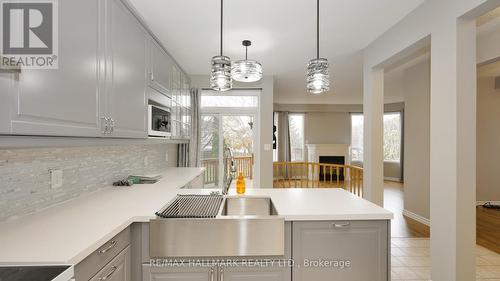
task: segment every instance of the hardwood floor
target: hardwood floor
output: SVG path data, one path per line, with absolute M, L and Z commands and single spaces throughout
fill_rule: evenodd
M 391 222 L 391 237 L 410 238 L 419 238 L 430 237 L 430 231 L 429 227 L 419 222 L 407 217 L 403 216 L 404 203 L 403 192 L 403 183 L 387 181 L 384 184 L 384 207 L 394 213 L 394 218 Z
M 496 209 L 488 209 L 481 206 L 476 207 L 476 243 L 497 253 L 500 253 L 500 210 Z
M 390 182 L 386 181 L 384 185 L 384 207 L 393 212 L 395 217 L 391 223 L 391 231 L 392 237 L 402 237 L 407 238 L 426 237 L 430 237 L 430 230 L 428 226 L 402 215 L 403 205 L 403 187 L 402 183 Z M 500 254 L 500 210 L 488 209 L 481 206 L 476 207 L 476 240 L 477 244 L 495 252 Z

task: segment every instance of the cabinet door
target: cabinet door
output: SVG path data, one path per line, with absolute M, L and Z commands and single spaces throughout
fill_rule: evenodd
M 262 263 L 257 266 L 249 264 L 243 264 L 235 266 L 227 266 L 229 267 L 221 266 L 219 268 L 219 280 L 230 281 L 291 281 L 291 269 L 289 265 L 290 263 L 286 261 L 274 261 L 271 263 Z
M 150 82 L 153 87 L 163 92 L 169 93 L 172 87 L 171 82 L 171 70 L 173 65 L 173 61 L 163 49 L 158 45 L 154 39 L 151 39 L 150 50 Z
M 216 274 L 216 268 L 207 266 L 179 266 L 171 266 L 153 267 L 148 264 L 143 265 L 143 281 L 165 281 L 169 280 L 198 281 L 213 281 L 217 280 Z
M 0 134 L 9 134 L 11 131 L 10 127 L 11 125 L 11 121 L 10 110 L 11 100 L 13 96 L 15 87 L 16 79 L 16 74 L 9 72 L 4 72 L 0 71 Z
M 358 280 L 387 281 L 389 277 L 388 270 L 388 246 L 390 242 L 388 236 L 388 225 L 386 221 L 332 221 L 328 222 L 293 222 L 292 253 L 296 265 L 293 269 L 293 281 L 307 281 Z
M 110 262 L 89 281 L 100 281 L 104 280 L 111 281 L 131 281 L 131 253 L 130 246 L 128 246 Z
M 146 115 L 146 89 L 147 85 L 146 78 L 146 55 L 147 37 L 146 32 L 136 18 L 120 0 L 106 1 L 108 8 L 108 13 L 107 17 L 109 30 L 107 41 L 108 54 L 107 61 L 108 71 L 106 87 L 106 115 L 112 118 L 112 123 L 114 123 L 113 132 L 108 136 L 115 137 L 146 138 L 147 134 Z
M 12 100 L 11 115 L 12 133 L 17 134 L 42 135 L 86 136 L 92 137 L 100 136 L 99 103 L 100 91 L 98 85 L 99 37 L 97 31 L 101 28 L 100 24 L 99 7 L 103 2 L 98 0 L 65 0 L 58 2 L 59 12 L 59 34 L 59 68 L 52 70 L 37 70 L 23 69 L 19 76 L 19 80 Z

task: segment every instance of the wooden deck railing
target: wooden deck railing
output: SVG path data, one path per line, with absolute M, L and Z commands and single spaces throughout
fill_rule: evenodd
M 273 167 L 273 186 L 276 188 L 343 188 L 359 196 L 363 196 L 363 168 L 357 166 L 307 162 L 274 162 Z
M 215 183 L 218 181 L 219 167 L 219 158 L 208 158 L 201 160 L 202 165 L 205 169 L 204 179 L 206 184 Z M 253 179 L 253 170 L 254 158 L 252 154 L 247 156 L 242 156 L 234 157 L 235 161 L 235 165 L 237 176 L 241 172 L 245 178 Z M 230 166 L 229 158 L 224 158 L 225 165 Z

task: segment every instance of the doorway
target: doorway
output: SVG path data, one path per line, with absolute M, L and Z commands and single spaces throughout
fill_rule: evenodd
M 245 179 L 246 187 L 251 189 L 256 178 L 256 166 L 258 155 L 258 136 L 257 138 L 258 126 L 257 118 L 258 110 L 258 91 L 240 91 L 234 90 L 229 93 L 225 93 L 221 96 L 212 90 L 202 91 L 200 127 L 200 157 L 202 166 L 205 167 L 205 188 L 222 188 L 227 168 L 230 164 L 230 158 L 223 152 L 230 148 L 235 159 L 236 176 L 241 174 Z M 236 184 L 234 179 L 232 187 Z

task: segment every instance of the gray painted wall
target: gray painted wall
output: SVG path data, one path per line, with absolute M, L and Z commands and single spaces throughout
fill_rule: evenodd
M 304 126 L 305 142 L 313 144 L 331 143 L 342 144 L 350 144 L 350 114 L 346 112 L 311 112 L 305 114 L 304 121 Z
M 403 79 L 405 81 L 403 91 L 405 98 L 405 133 L 404 148 L 405 152 L 404 161 L 404 208 L 409 211 L 416 214 L 429 219 L 430 213 L 430 61 L 425 61 L 406 70 Z
M 72 147 L 30 148 L 16 149 L 0 149 L 0 221 L 33 212 L 50 206 L 108 186 L 114 181 L 125 178 L 132 173 L 151 173 L 158 172 L 169 166 L 176 166 L 177 144 L 152 144 L 150 145 L 127 145 Z M 56 189 L 51 189 L 49 169 L 63 169 L 63 186 Z M 169 153 L 169 162 L 165 161 L 165 153 Z
M 500 76 L 500 61 L 492 65 L 487 65 L 479 69 L 477 91 L 477 142 L 476 146 L 477 160 L 477 176 L 476 180 L 477 196 L 477 201 L 500 201 L 500 174 L 498 171 L 500 155 L 500 128 L 499 124 L 500 116 L 500 89 L 495 89 L 494 76 Z M 482 71 L 488 71 L 483 75 Z

